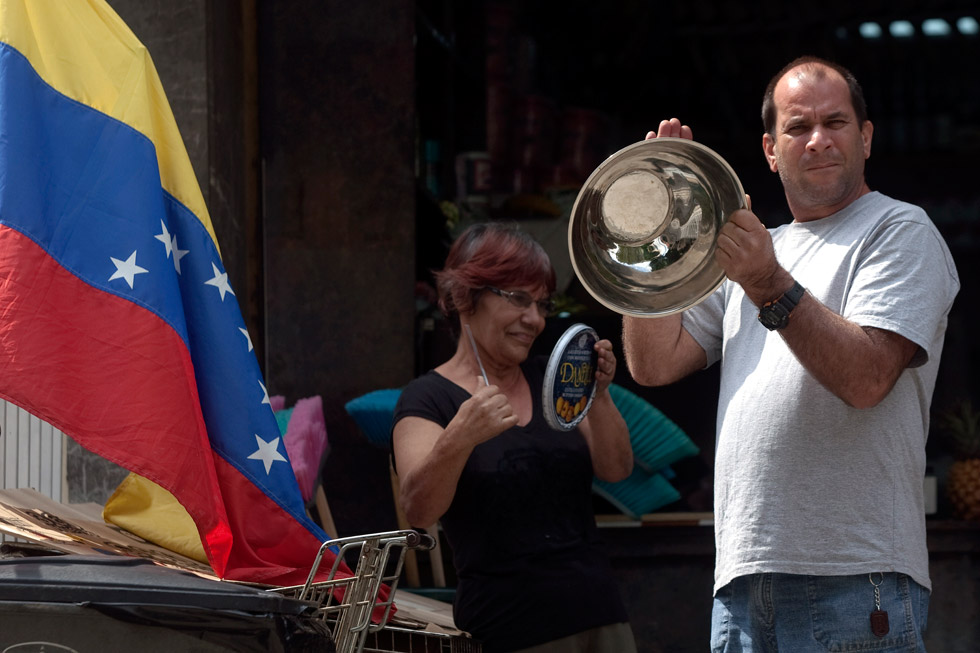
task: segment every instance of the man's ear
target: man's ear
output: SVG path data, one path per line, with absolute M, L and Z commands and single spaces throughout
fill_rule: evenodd
M 871 120 L 866 120 L 862 126 L 861 131 L 862 135 L 865 159 L 870 158 L 873 132 L 874 129 Z
M 765 156 L 771 171 L 774 172 L 778 172 L 778 168 L 775 155 L 774 153 L 775 141 L 767 132 L 763 134 L 762 144 Z

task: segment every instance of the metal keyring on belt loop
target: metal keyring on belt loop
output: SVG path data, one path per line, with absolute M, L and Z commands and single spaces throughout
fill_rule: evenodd
M 883 572 L 870 572 L 869 575 L 869 582 L 877 589 L 883 582 Z M 879 573 L 880 579 L 878 583 L 875 583 L 873 579 L 873 573 Z

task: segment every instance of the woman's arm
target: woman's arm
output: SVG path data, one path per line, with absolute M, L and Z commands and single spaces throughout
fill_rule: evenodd
M 616 359 L 609 339 L 597 342 L 595 348 L 598 353 L 596 376 L 597 387 L 589 412 L 578 426 L 588 445 L 595 475 L 602 480 L 614 482 L 624 479 L 633 471 L 633 455 L 628 427 L 613 401 L 608 389 L 616 370 Z
M 505 395 L 495 386 L 478 388 L 471 397 L 461 404 L 457 413 L 445 428 L 434 422 L 420 417 L 405 417 L 396 423 L 393 430 L 393 451 L 397 465 L 401 502 L 407 520 L 415 527 L 427 527 L 435 523 L 448 509 L 452 502 L 461 473 L 474 447 L 516 425 L 518 419 Z

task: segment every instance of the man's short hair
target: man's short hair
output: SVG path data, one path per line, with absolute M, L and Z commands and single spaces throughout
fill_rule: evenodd
M 852 104 L 859 126 L 863 124 L 868 119 L 867 107 L 862 88 L 855 77 L 849 70 L 838 64 L 815 56 L 803 56 L 794 60 L 782 68 L 769 82 L 765 91 L 762 106 L 762 119 L 765 132 L 771 136 L 775 136 L 776 108 L 774 98 L 774 91 L 777 84 L 783 77 L 793 69 L 801 66 L 817 71 L 822 67 L 828 68 L 840 74 L 847 84 L 850 94 Z

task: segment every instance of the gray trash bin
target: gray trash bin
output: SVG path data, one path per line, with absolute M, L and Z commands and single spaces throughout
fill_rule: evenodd
M 0 559 L 0 650 L 15 653 L 80 651 L 158 653 L 247 651 L 276 652 L 335 651 L 327 625 L 314 617 L 315 605 L 247 586 L 211 580 L 132 557 L 63 555 L 53 556 Z

